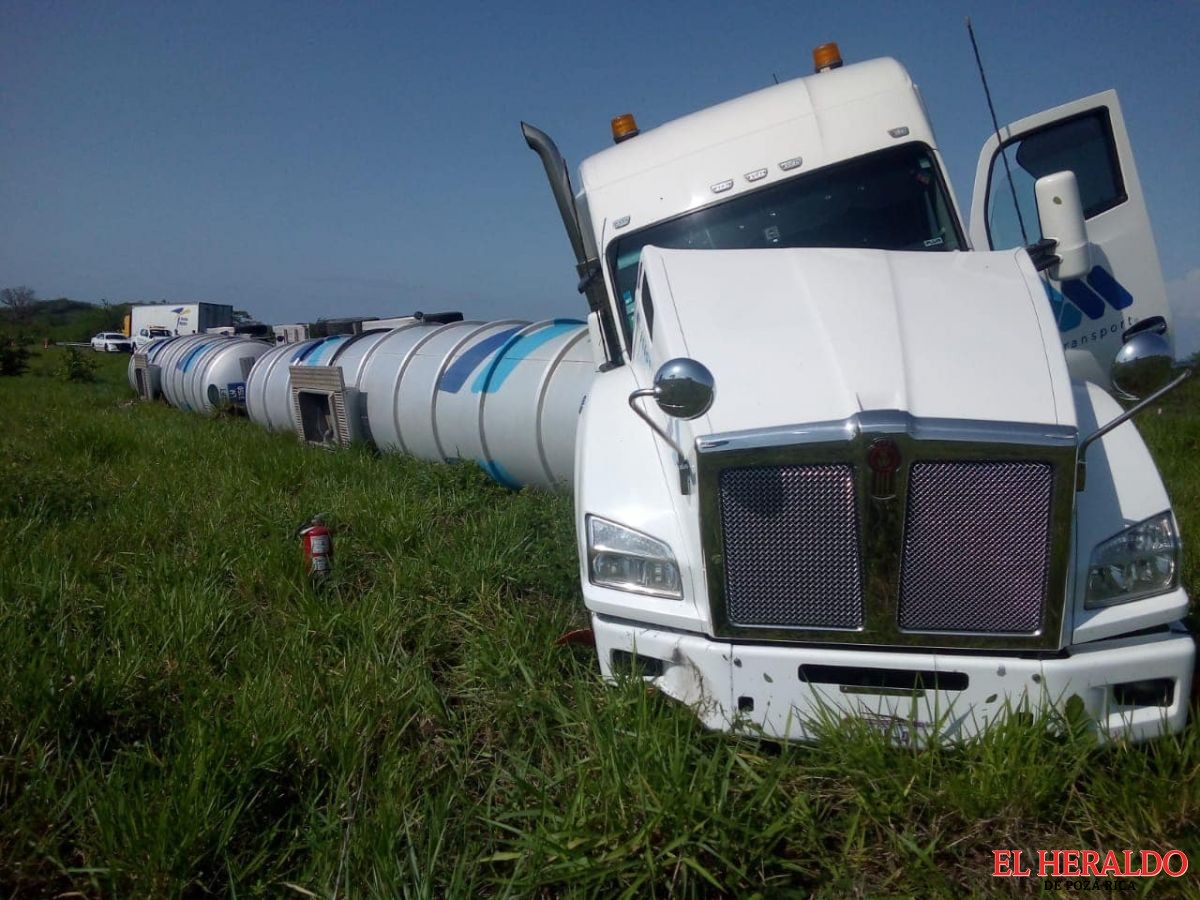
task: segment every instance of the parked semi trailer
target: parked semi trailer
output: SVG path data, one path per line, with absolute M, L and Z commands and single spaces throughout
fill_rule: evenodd
M 505 487 L 568 488 L 572 482 L 577 418 L 593 372 L 586 324 L 564 319 L 529 322 L 521 320 L 464 321 L 455 313 L 453 322 L 414 318 L 392 329 L 366 330 L 354 335 L 336 335 L 273 348 L 255 363 L 246 382 L 246 410 L 251 420 L 270 430 L 294 433 L 308 443 L 332 447 L 366 440 L 380 449 L 440 462 L 473 461 Z
M 545 165 L 586 297 L 594 374 L 578 423 L 574 483 L 580 574 L 603 673 L 636 672 L 714 727 L 805 739 L 822 718 L 860 717 L 901 742 L 970 737 L 1012 712 L 1081 706 L 1104 737 L 1139 739 L 1184 727 L 1196 648 L 1185 627 L 1178 524 L 1151 455 L 1117 399 L 1147 398 L 1187 376 L 1173 370 L 1169 310 L 1134 159 L 1116 95 L 1109 90 L 1003 127 L 982 149 L 969 228 L 957 201 L 917 88 L 899 62 L 885 58 L 843 66 L 834 44 L 814 52 L 815 72 L 640 132 L 632 115 L 612 120 L 615 144 L 582 162 L 577 193 L 552 139 L 525 123 L 522 133 Z M 1006 153 L 1017 197 L 1015 206 L 1000 153 Z

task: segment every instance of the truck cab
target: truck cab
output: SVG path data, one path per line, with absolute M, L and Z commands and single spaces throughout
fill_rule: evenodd
M 1115 93 L 1097 95 L 1003 128 L 983 149 L 970 228 L 965 227 L 917 87 L 895 59 L 843 65 L 833 45 L 814 53 L 816 72 L 640 132 L 630 116 L 614 119 L 614 145 L 582 162 L 577 193 L 550 138 L 528 125 L 524 136 L 545 164 L 588 300 L 597 372 L 579 419 L 574 486 L 582 586 L 604 675 L 634 672 L 693 709 L 708 727 L 803 739 L 830 718 L 862 717 L 899 741 L 967 738 L 1013 712 L 1080 706 L 1103 736 L 1139 739 L 1184 727 L 1195 647 L 1182 624 L 1189 601 L 1179 582 L 1179 528 L 1150 454 L 1114 396 L 1135 370 L 1164 372 L 1170 355 L 1169 309 L 1133 159 Z
M 165 327 L 155 326 L 145 326 L 138 329 L 131 339 L 134 346 L 135 350 L 141 350 L 150 343 L 156 340 L 173 336 L 172 332 Z

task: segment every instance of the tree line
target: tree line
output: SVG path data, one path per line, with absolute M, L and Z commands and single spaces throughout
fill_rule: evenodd
M 44 300 L 38 298 L 35 290 L 26 286 L 0 288 L 0 328 L 6 341 L 40 342 L 47 339 L 51 341 L 87 341 L 97 332 L 121 330 L 124 318 L 131 304 L 92 304 L 63 297 Z

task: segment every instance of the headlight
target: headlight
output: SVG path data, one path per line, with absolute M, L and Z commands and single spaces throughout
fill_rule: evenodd
M 589 514 L 587 518 L 589 576 L 593 584 L 624 591 L 674 599 L 682 599 L 681 579 L 675 559 L 667 544 L 642 533 Z
M 1180 544 L 1171 513 L 1168 511 L 1144 520 L 1097 545 L 1093 550 L 1088 575 L 1085 608 L 1095 608 L 1118 604 L 1165 592 L 1176 587 L 1178 582 Z

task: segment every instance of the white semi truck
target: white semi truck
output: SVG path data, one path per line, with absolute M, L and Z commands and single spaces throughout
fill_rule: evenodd
M 1151 455 L 1115 397 L 1145 402 L 1187 377 L 1173 369 L 1169 309 L 1139 181 L 1117 98 L 1110 90 L 1003 127 L 982 149 L 969 227 L 961 214 L 918 90 L 901 64 L 887 58 L 843 66 L 833 44 L 814 52 L 815 72 L 640 132 L 630 115 L 613 120 L 615 144 L 582 162 L 577 193 L 551 138 L 525 123 L 522 132 L 545 166 L 586 296 L 596 375 L 579 417 L 574 486 L 582 587 L 604 676 L 633 671 L 688 706 L 710 727 L 805 739 L 817 721 L 856 715 L 901 741 L 970 737 L 1010 712 L 1076 707 L 1091 715 L 1101 736 L 1140 739 L 1184 728 L 1195 656 L 1181 579 L 1179 527 Z

